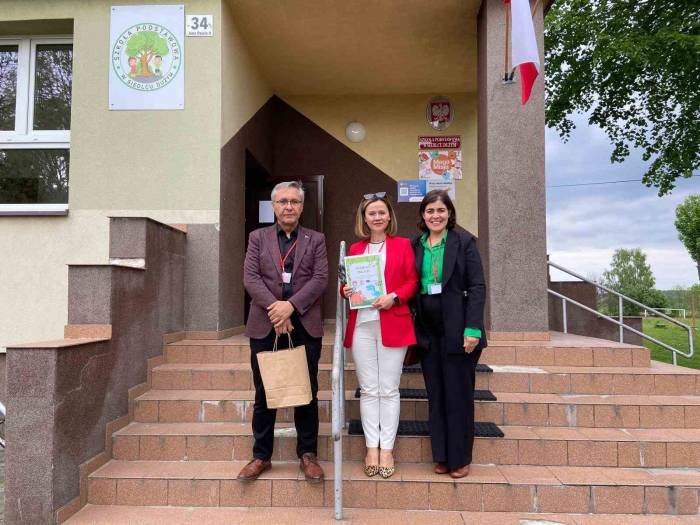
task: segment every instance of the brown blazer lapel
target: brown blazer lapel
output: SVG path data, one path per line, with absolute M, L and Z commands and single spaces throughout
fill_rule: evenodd
M 280 282 L 282 278 L 281 274 L 282 270 L 280 265 L 281 255 L 279 247 L 279 243 L 277 237 L 277 229 L 275 224 L 267 229 L 265 252 L 259 255 L 262 257 L 268 257 L 272 256 L 274 260 L 273 262 Z
M 295 274 L 308 247 L 311 239 L 311 236 L 308 231 L 304 228 L 300 226 L 298 230 L 297 243 L 295 250 L 294 259 L 294 263 L 292 273 L 293 276 Z

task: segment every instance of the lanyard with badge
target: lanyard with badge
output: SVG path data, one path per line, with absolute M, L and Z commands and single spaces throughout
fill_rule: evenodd
M 292 272 L 285 272 L 285 264 L 287 259 L 296 246 L 299 239 L 296 239 L 283 258 L 280 254 L 280 263 L 282 276 L 282 280 L 285 285 L 291 283 Z
M 428 290 L 428 295 L 434 295 L 441 294 L 442 290 L 442 284 L 438 282 L 438 274 L 439 260 L 435 256 L 431 238 L 428 235 L 428 241 L 430 246 L 431 262 L 431 266 L 433 277 L 433 283 L 429 285 Z

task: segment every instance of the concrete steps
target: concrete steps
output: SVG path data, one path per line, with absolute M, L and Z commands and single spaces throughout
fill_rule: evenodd
M 648 367 L 650 363 L 649 352 L 647 348 L 570 334 L 564 334 L 553 332 L 550 341 L 507 341 L 491 340 L 480 361 L 486 364 L 506 364 L 534 366 L 643 367 Z M 241 334 L 223 340 L 184 340 L 170 344 L 166 350 L 166 356 L 169 363 L 249 363 L 250 351 L 247 338 Z M 332 363 L 333 330 L 327 329 L 323 341 L 320 363 Z M 352 362 L 351 351 L 347 351 L 347 361 Z
M 480 360 L 492 367 L 492 373 L 477 372 L 477 388 L 494 392 L 496 401 L 476 401 L 476 420 L 497 422 L 505 437 L 475 439 L 473 472 L 461 481 L 433 474 L 429 436 L 398 436 L 395 444 L 396 473 L 391 479 L 367 478 L 362 471 L 365 437 L 345 434 L 343 480 L 346 514 L 354 523 L 518 523 L 527 518 L 577 525 L 647 523 L 641 514 L 657 515 L 659 524 L 697 522 L 700 511 L 700 372 L 652 362 L 645 348 L 577 336 L 553 333 L 550 341 L 493 341 Z M 250 425 L 254 398 L 248 341 L 243 335 L 221 340 L 183 340 L 166 346 L 164 362 L 153 367 L 149 375 L 151 389 L 134 399 L 132 422 L 112 435 L 112 459 L 88 477 L 88 505 L 67 523 L 218 523 L 329 523 L 332 513 L 333 484 L 330 381 L 333 332 L 324 337 L 319 376 L 319 458 L 325 462 L 326 482 L 314 486 L 305 481 L 298 468 L 292 409 L 278 410 L 273 469 L 248 485 L 235 479 L 240 469 L 251 457 L 253 440 Z M 357 379 L 350 354 L 345 369 L 347 419 L 359 418 L 359 401 L 354 398 Z M 427 420 L 427 400 L 402 398 L 401 419 Z M 400 387 L 424 389 L 422 373 L 403 373 Z
M 583 367 L 559 366 L 490 365 L 494 373 L 477 372 L 477 388 L 500 392 L 513 392 L 590 394 L 588 393 L 615 394 L 700 395 L 700 373 L 696 370 L 684 369 L 663 363 L 653 362 L 649 368 L 633 367 Z M 153 368 L 153 387 L 159 389 L 224 389 L 247 390 L 252 388 L 252 377 L 249 363 L 166 363 Z M 401 388 L 425 388 L 422 373 L 403 373 L 401 379 Z M 331 364 L 320 363 L 318 379 L 320 390 L 331 389 Z M 353 362 L 345 367 L 345 385 L 348 390 L 354 390 L 358 385 Z
M 665 396 L 653 395 L 581 394 L 555 394 L 496 392 L 497 401 L 476 401 L 475 412 L 477 421 L 491 421 L 501 425 L 622 428 L 700 428 L 700 396 L 690 395 Z M 141 422 L 187 422 L 252 421 L 254 390 L 152 390 L 136 399 L 135 420 Z M 428 417 L 428 404 L 426 399 L 402 399 L 401 419 L 426 421 Z M 322 422 L 330 422 L 331 404 L 331 391 L 319 391 L 319 417 Z M 348 419 L 360 418 L 359 402 L 353 389 L 346 393 L 346 410 Z M 279 422 L 293 422 L 293 409 L 280 409 L 277 416 Z
M 327 508 L 267 507 L 150 507 L 115 505 L 98 505 L 88 504 L 80 513 L 67 521 L 66 525 L 188 525 L 195 523 L 210 525 L 229 525 L 236 524 L 257 525 L 283 524 L 288 525 L 327 525 L 333 522 L 333 509 Z M 579 525 L 637 525 L 641 524 L 639 515 L 613 514 L 572 514 L 481 512 L 393 510 L 348 508 L 344 510 L 344 523 L 356 525 L 422 525 L 429 524 L 452 525 L 519 525 L 528 524 L 533 520 L 544 520 L 548 524 Z M 644 523 L 656 525 L 685 525 L 698 522 L 694 516 L 657 516 L 645 519 Z
M 345 462 L 343 480 L 346 507 L 424 510 L 456 510 L 497 512 L 604 513 L 637 514 L 650 513 L 691 515 L 698 513 L 698 488 L 700 484 L 700 469 L 646 469 L 590 467 L 553 467 L 474 465 L 469 476 L 460 480 L 434 474 L 427 464 L 405 464 L 388 480 L 365 477 L 361 462 Z M 122 461 L 112 460 L 91 475 L 88 484 L 88 503 L 101 505 L 237 507 L 241 506 L 288 507 L 316 507 L 331 506 L 333 502 L 333 468 L 331 463 L 322 464 L 327 476 L 325 483 L 307 484 L 296 462 L 277 462 L 254 483 L 243 483 L 235 479 L 244 462 L 230 461 Z
M 490 365 L 494 373 L 484 374 L 477 373 L 476 388 L 487 389 L 496 392 L 514 392 L 578 394 L 659 395 L 700 395 L 700 371 L 652 361 L 649 367 L 573 367 L 551 366 Z
M 638 467 L 689 467 L 700 468 L 700 429 L 623 429 L 530 427 L 526 426 L 502 426 L 505 438 L 476 437 L 473 460 L 479 464 Z M 249 458 L 252 442 L 250 423 L 138 423 L 134 422 L 113 434 L 113 457 L 120 460 L 217 461 L 244 460 Z M 419 436 L 398 436 L 395 447 L 395 458 L 398 463 L 431 463 L 430 438 Z M 294 424 L 290 423 L 286 425 L 278 424 L 274 459 L 288 461 L 296 460 Z M 346 435 L 344 439 L 344 459 L 358 461 L 365 457 L 364 437 Z M 318 457 L 323 460 L 332 460 L 332 443 L 329 424 L 320 424 Z

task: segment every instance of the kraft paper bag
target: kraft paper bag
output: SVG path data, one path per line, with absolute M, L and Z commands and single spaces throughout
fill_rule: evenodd
M 257 357 L 260 371 L 265 391 L 268 408 L 279 408 L 301 406 L 311 403 L 311 388 L 306 354 L 304 345 L 293 347 L 291 337 L 288 333 L 290 349 L 277 349 L 277 336 L 272 351 L 258 352 Z

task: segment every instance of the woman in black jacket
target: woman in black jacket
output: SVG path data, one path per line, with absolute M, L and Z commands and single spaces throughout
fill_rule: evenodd
M 485 282 L 480 258 L 474 236 L 467 232 L 456 230 L 456 210 L 447 192 L 436 190 L 428 193 L 421 203 L 419 227 L 423 233 L 412 240 L 420 282 L 416 303 L 416 321 L 415 326 L 418 343 L 424 350 L 421 362 L 429 401 L 429 424 L 435 473 L 449 474 L 454 478 L 461 478 L 469 474 L 474 437 L 474 399 L 475 369 L 486 342 L 483 315 L 485 296 Z

